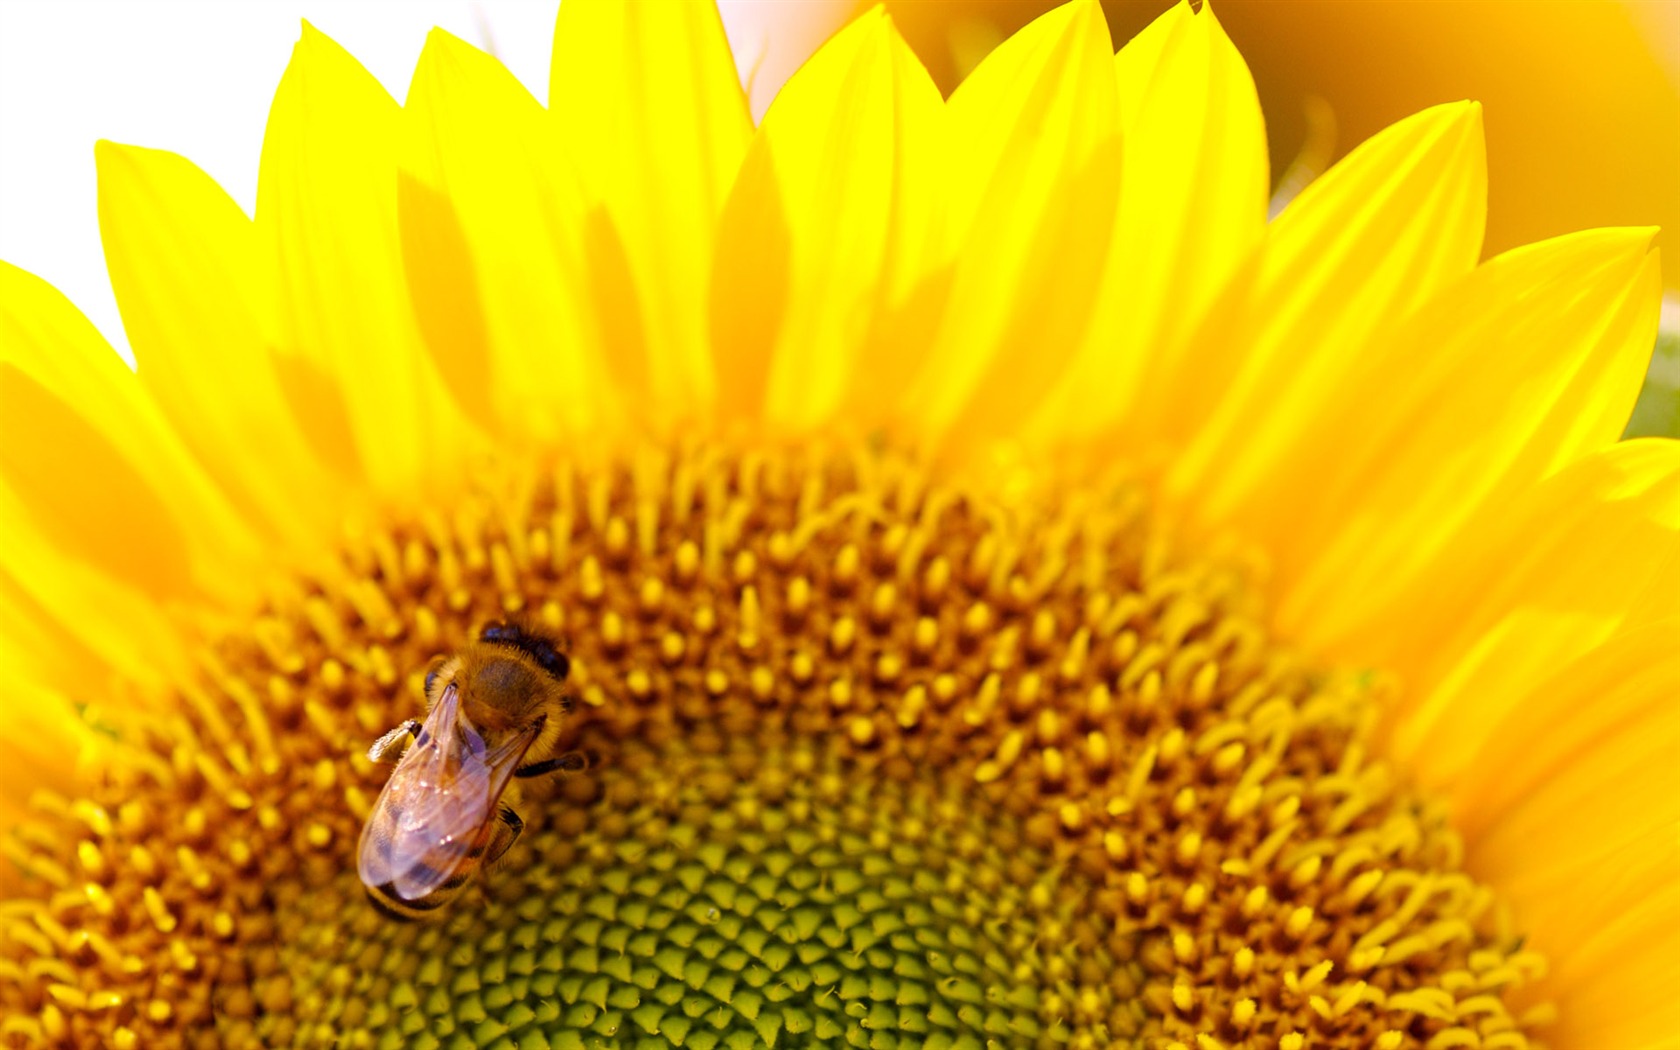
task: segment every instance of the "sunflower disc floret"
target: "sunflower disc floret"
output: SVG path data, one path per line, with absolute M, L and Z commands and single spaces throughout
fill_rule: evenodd
M 213 675 L 184 693 L 186 720 L 160 725 L 105 796 L 34 825 L 21 861 L 58 889 L 41 905 L 9 913 L 11 1039 L 53 1037 L 74 1045 L 623 1046 L 1106 1046 L 1111 1045 L 1382 1046 L 1523 1045 L 1522 1024 L 1506 1001 L 1539 964 L 1495 925 L 1489 894 L 1458 868 L 1459 846 L 1438 814 L 1401 791 L 1360 746 L 1369 690 L 1313 675 L 1255 626 L 1240 572 L 1176 560 L 1133 489 L 1118 480 L 1105 498 L 1046 516 L 936 484 L 910 460 L 801 455 L 739 458 L 692 455 L 527 483 L 523 503 L 478 496 L 453 517 L 393 523 L 346 552 L 340 576 L 318 580 L 214 647 Z M 352 851 L 380 775 L 361 755 L 367 738 L 418 705 L 417 670 L 487 620 L 514 611 L 536 616 L 570 640 L 578 693 L 566 740 L 596 756 L 594 767 L 526 800 L 527 842 L 439 924 L 392 924 L 363 900 Z

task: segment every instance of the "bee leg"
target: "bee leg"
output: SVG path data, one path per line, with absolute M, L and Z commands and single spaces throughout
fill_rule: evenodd
M 525 824 L 522 818 L 512 809 L 504 806 L 498 811 L 501 823 L 485 851 L 483 863 L 488 866 L 496 863 L 517 841 L 523 832 Z
M 416 719 L 411 719 L 402 723 L 381 737 L 368 749 L 367 756 L 371 761 L 386 763 L 396 761 L 404 750 L 410 737 L 423 744 L 422 723 Z
M 549 758 L 516 769 L 514 776 L 523 779 L 541 776 L 559 771 L 576 772 L 588 768 L 589 760 L 580 752 L 571 752 L 564 755 Z

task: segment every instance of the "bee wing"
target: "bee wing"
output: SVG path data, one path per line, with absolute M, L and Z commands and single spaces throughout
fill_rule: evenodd
M 491 750 L 479 733 L 460 713 L 458 688 L 453 682 L 446 687 L 426 719 L 415 743 L 405 752 L 380 795 L 361 839 L 358 874 L 369 886 L 386 886 L 401 899 L 418 901 L 476 863 L 501 794 L 540 726 L 514 735 Z
M 420 900 L 471 864 L 471 853 L 493 805 L 487 782 L 464 739 L 457 686 L 447 685 L 383 788 L 363 833 L 359 853 L 359 875 L 367 885 L 384 887 L 405 900 Z

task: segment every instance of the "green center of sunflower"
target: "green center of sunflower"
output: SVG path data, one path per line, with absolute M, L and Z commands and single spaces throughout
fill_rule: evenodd
M 1459 844 L 1440 816 L 1365 754 L 1369 690 L 1302 665 L 1260 629 L 1253 590 L 1236 571 L 1176 557 L 1155 530 L 1140 490 L 1121 484 L 1066 501 L 1014 504 L 935 484 L 914 464 L 890 457 L 679 456 L 545 478 L 427 510 L 351 541 L 341 566 L 206 650 L 204 680 L 182 686 L 182 713 L 138 732 L 97 799 L 48 800 L 11 852 L 32 879 L 30 900 L 4 906 L 0 1034 L 13 1043 L 91 1046 L 874 1047 L 1522 1047 L 1544 1010 L 1517 1014 L 1520 991 L 1541 966 L 1501 924 L 1490 893 L 1459 870 Z M 428 662 L 512 611 L 535 617 L 569 642 L 576 700 L 560 745 L 592 754 L 592 768 L 528 788 L 519 804 L 528 831 L 502 864 L 433 924 L 392 923 L 369 906 L 355 872 L 356 836 L 387 770 L 362 758 L 369 741 L 421 709 L 419 681 Z

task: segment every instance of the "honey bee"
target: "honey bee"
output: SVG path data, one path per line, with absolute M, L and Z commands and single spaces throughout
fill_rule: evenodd
M 564 688 L 570 662 L 554 641 L 529 628 L 494 622 L 457 655 L 436 662 L 424 679 L 428 711 L 423 722 L 412 718 L 379 738 L 367 752 L 372 761 L 397 763 L 374 806 L 360 838 L 358 871 L 370 900 L 381 912 L 399 919 L 423 918 L 454 898 L 476 870 L 496 861 L 517 841 L 525 824 L 505 797 L 513 781 L 583 767 L 585 761 L 576 753 L 527 761 L 551 752 L 568 706 Z

